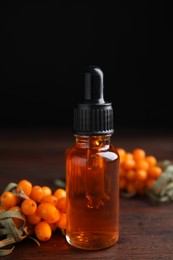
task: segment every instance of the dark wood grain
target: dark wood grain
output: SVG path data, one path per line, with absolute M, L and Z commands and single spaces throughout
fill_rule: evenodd
M 114 246 L 105 250 L 95 251 L 85 251 L 73 248 L 67 244 L 63 235 L 58 231 L 54 232 L 52 238 L 46 242 L 42 242 L 40 246 L 37 246 L 34 241 L 28 238 L 16 244 L 13 253 L 3 258 L 6 259 L 66 259 L 118 259 L 122 260 L 145 259 L 173 259 L 173 203 L 158 205 L 152 205 L 146 197 L 137 197 L 132 199 L 120 199 L 120 237 L 118 243 Z M 65 178 L 65 152 L 67 148 L 73 144 L 75 140 L 70 129 L 0 129 L 0 191 L 1 193 L 9 182 L 17 182 L 22 178 L 30 179 L 35 184 L 44 185 L 48 185 L 55 189 L 54 180 L 57 178 Z M 122 131 L 118 130 L 112 138 L 112 143 L 117 147 L 123 147 L 130 151 L 136 147 L 143 147 L 147 152 L 156 156 L 159 160 L 168 159 L 173 160 L 173 134 L 165 132 L 159 132 L 156 130 L 148 131 L 150 130 L 140 132 L 134 129 L 130 131 L 126 129 Z

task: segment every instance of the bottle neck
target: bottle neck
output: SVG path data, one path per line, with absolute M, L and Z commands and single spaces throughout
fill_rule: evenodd
M 76 146 L 80 148 L 90 148 L 90 147 L 98 149 L 101 148 L 105 147 L 109 147 L 110 145 L 110 140 L 111 136 L 110 134 L 108 135 L 90 136 L 74 135 L 76 139 Z

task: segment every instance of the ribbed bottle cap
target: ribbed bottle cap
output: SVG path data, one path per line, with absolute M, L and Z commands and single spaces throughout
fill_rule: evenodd
M 82 102 L 76 105 L 74 109 L 74 132 L 75 134 L 91 136 L 89 135 L 105 135 L 114 133 L 113 122 L 113 112 L 112 103 L 105 102 L 104 97 L 104 93 L 103 74 L 102 70 L 96 66 L 89 66 L 84 75 L 84 96 Z

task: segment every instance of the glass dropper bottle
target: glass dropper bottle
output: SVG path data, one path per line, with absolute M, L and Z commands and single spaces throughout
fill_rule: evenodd
M 86 250 L 97 250 L 109 247 L 113 245 L 118 241 L 119 235 L 119 157 L 117 151 L 111 143 L 111 137 L 114 132 L 113 123 L 113 111 L 111 103 L 105 102 L 103 92 L 103 72 L 99 67 L 91 66 L 85 71 L 84 84 L 84 99 L 74 109 L 74 134 L 76 142 L 73 147 L 66 150 L 66 183 L 67 205 L 67 218 L 66 239 L 68 243 L 75 247 Z

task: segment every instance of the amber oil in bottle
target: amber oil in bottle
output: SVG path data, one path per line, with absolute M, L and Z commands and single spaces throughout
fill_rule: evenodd
M 66 181 L 67 203 L 67 218 L 66 239 L 68 243 L 75 247 L 86 250 L 97 250 L 106 248 L 112 246 L 118 241 L 119 235 L 119 157 L 117 151 L 111 143 L 111 137 L 114 131 L 113 126 L 113 111 L 111 103 L 105 103 L 103 96 L 103 73 L 100 68 L 91 65 L 85 73 L 84 98 L 82 102 L 75 107 L 74 112 L 74 127 L 75 145 L 66 151 Z

